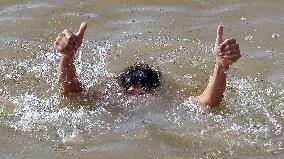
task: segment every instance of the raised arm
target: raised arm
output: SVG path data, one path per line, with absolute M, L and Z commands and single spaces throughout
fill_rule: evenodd
M 228 70 L 230 65 L 235 62 L 241 57 L 239 47 L 239 45 L 237 44 L 235 39 L 229 39 L 223 40 L 223 27 L 219 26 L 217 30 L 217 36 L 215 46 L 215 50 L 216 60 L 214 69 L 213 74 L 206 88 L 202 94 L 198 97 L 198 100 L 202 103 L 212 108 L 217 106 L 221 103 L 224 96 L 224 94 L 226 86 L 226 76 L 227 76 L 225 72 Z
M 61 33 L 60 32 L 54 43 L 54 47 L 60 52 L 61 56 L 60 62 L 58 68 L 57 67 L 57 72 L 59 80 L 59 91 L 61 95 L 66 95 L 74 93 L 78 93 L 83 92 L 83 87 L 80 81 L 78 80 L 74 63 L 74 57 L 79 47 L 81 46 L 84 34 L 87 28 L 87 23 L 83 22 L 80 27 L 79 31 L 75 34 L 70 31 L 66 29 Z

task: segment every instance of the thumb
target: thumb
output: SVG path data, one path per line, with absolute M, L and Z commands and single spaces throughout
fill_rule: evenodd
M 79 32 L 78 31 L 76 35 L 81 39 L 83 39 L 85 31 L 86 31 L 87 27 L 87 23 L 85 22 L 84 22 L 80 25 Z
M 218 47 L 222 44 L 224 40 L 223 39 L 223 30 L 224 30 L 223 26 L 219 25 L 221 26 L 218 26 L 217 32 L 215 46 L 215 53 L 218 54 L 219 50 L 218 52 L 219 48 Z
M 223 30 L 224 30 L 223 26 L 219 25 L 221 26 L 218 26 L 217 32 L 216 45 L 218 46 L 222 44 L 223 42 Z

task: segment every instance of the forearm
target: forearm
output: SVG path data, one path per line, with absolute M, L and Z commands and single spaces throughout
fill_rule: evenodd
M 215 64 L 215 68 L 214 69 L 213 74 L 206 88 L 202 94 L 198 97 L 200 102 L 203 104 L 207 105 L 212 108 L 213 107 L 217 106 L 221 103 L 224 96 L 225 89 L 226 85 L 226 75 L 223 68 Z
M 223 40 L 223 26 L 218 26 L 216 37 L 215 48 L 216 63 L 214 68 L 213 75 L 209 81 L 208 85 L 207 86 L 203 93 L 198 97 L 197 96 L 198 101 L 212 108 L 213 107 L 217 106 L 221 103 L 224 96 L 224 94 L 226 86 L 226 74 L 224 71 L 229 69 L 229 66 L 235 62 L 241 57 L 239 48 L 239 44 L 237 44 L 235 39 L 232 38 L 230 39 Z
M 59 88 L 60 94 L 65 95 L 67 95 L 73 93 L 79 93 L 83 91 L 83 89 L 82 85 L 78 79 L 76 73 L 73 57 L 62 55 L 57 71 L 59 80 Z

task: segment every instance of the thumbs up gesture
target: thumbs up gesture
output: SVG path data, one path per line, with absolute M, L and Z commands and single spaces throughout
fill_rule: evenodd
M 83 22 L 80 27 L 79 31 L 76 33 L 75 34 L 70 31 L 66 29 L 61 33 L 59 33 L 57 37 L 55 43 L 54 41 L 54 46 L 62 55 L 70 57 L 73 57 L 80 46 L 81 46 L 85 31 L 86 31 L 87 27 L 87 23 L 85 22 Z
M 235 62 L 241 57 L 239 47 L 239 43 L 238 45 L 235 39 L 229 39 L 223 40 L 223 33 L 224 31 L 223 26 L 219 26 L 217 30 L 217 36 L 215 46 L 216 62 L 219 67 L 223 68 L 224 71 L 226 71 L 230 68 L 228 67 Z

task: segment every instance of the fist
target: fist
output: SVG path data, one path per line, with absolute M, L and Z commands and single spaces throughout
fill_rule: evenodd
M 224 71 L 228 70 L 230 65 L 237 61 L 241 56 L 239 48 L 239 43 L 238 45 L 235 39 L 226 39 L 224 42 L 223 37 L 223 27 L 221 26 L 219 26 L 217 30 L 217 35 L 215 47 L 216 61 L 216 63 L 224 69 Z
M 84 34 L 87 28 L 87 23 L 85 22 L 83 22 L 80 27 L 79 32 L 78 32 L 75 34 L 70 31 L 66 29 L 61 33 L 59 33 L 54 43 L 54 47 L 63 55 L 71 57 L 73 57 L 76 52 L 80 46 L 81 46 Z

